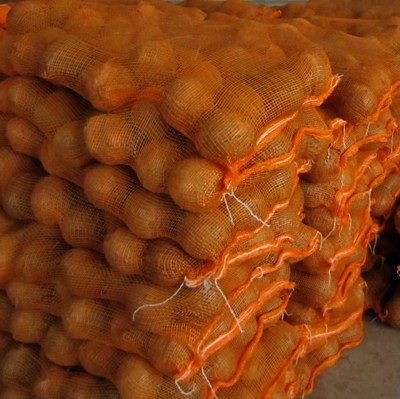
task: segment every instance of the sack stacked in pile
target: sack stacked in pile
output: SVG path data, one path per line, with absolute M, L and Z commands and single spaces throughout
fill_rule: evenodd
M 336 361 L 342 351 L 362 340 L 363 282 L 359 275 L 371 240 L 380 227 L 370 215 L 379 216 L 380 196 L 397 195 L 400 145 L 396 101 L 391 102 L 400 79 L 394 65 L 400 61 L 395 50 L 372 38 L 362 39 L 299 19 L 278 18 L 278 10 L 236 2 L 175 5 L 158 1 L 141 2 L 65 1 L 24 0 L 15 5 L 7 16 L 7 30 L 0 30 L 0 117 L 0 390 L 2 397 L 41 398 L 291 398 L 311 392 L 316 374 Z M 380 78 L 371 78 L 371 67 Z M 343 36 L 349 43 L 336 44 Z
M 390 57 L 381 52 L 383 47 L 386 53 L 398 54 L 400 41 L 399 28 L 400 9 L 398 4 L 393 4 L 387 1 L 353 2 L 340 1 L 334 4 L 327 1 L 310 1 L 310 4 L 293 4 L 283 7 L 283 16 L 290 18 L 304 18 L 314 26 L 322 27 L 330 35 L 338 35 L 340 30 L 341 42 L 349 46 L 352 40 L 358 48 L 357 52 L 374 53 L 373 64 L 361 63 L 366 75 L 363 79 L 359 69 L 357 83 L 363 83 L 364 89 L 367 85 L 370 92 L 373 87 L 381 91 L 381 96 L 378 100 L 382 106 L 390 109 L 393 118 L 398 124 L 399 116 L 399 106 L 398 83 L 388 80 L 388 74 L 398 74 L 398 64 L 390 62 Z M 399 255 L 397 249 L 398 238 L 396 233 L 400 230 L 398 211 L 395 211 L 395 204 L 400 192 L 400 184 L 398 164 L 394 163 L 389 170 L 383 183 L 373 189 L 371 214 L 375 222 L 379 227 L 379 232 L 370 246 L 367 262 L 363 266 L 363 277 L 367 284 L 365 309 L 373 309 L 382 320 L 386 320 L 393 327 L 400 327 L 399 316 L 400 308 L 399 304 L 398 271 Z M 376 106 L 376 101 L 369 95 L 365 105 Z M 329 49 L 327 52 L 331 60 L 339 55 L 332 53 L 330 56 Z M 295 24 L 304 24 L 304 19 L 297 19 Z M 350 59 L 349 55 L 342 54 L 342 59 Z M 343 113 L 348 105 L 343 103 Z M 381 66 L 377 68 L 379 57 Z M 389 144 L 393 150 L 393 141 Z

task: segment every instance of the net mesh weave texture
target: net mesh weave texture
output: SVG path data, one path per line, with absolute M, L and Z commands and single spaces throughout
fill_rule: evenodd
M 400 141 L 398 96 L 400 59 L 395 40 L 387 41 L 396 7 L 389 16 L 377 5 L 375 14 L 367 15 L 367 5 L 343 6 L 344 17 L 329 19 L 329 4 L 322 1 L 277 8 L 252 5 L 236 0 L 221 2 L 191 0 L 179 5 L 156 0 L 144 1 L 23 0 L 0 12 L 0 180 L 0 398 L 76 399 L 273 398 L 298 398 L 311 392 L 316 375 L 337 361 L 342 351 L 361 342 L 365 283 L 360 274 L 373 261 L 370 248 L 389 215 L 400 192 Z

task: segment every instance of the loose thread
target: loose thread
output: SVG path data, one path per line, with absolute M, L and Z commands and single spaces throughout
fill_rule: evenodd
M 331 149 L 332 147 L 330 143 L 327 150 L 327 158 L 326 156 L 327 161 L 330 161 L 331 159 Z
M 308 334 L 307 340 L 310 342 L 312 339 L 312 333 L 310 327 L 306 324 L 304 324 L 305 329 L 307 330 Z
M 228 194 L 229 193 L 225 193 L 223 196 L 223 198 L 225 205 L 226 208 L 228 213 L 228 217 L 230 221 L 231 224 L 234 225 L 234 221 L 233 216 L 230 210 L 229 205 L 227 201 L 226 197 Z
M 291 314 L 289 314 L 285 308 L 284 313 L 285 315 L 290 317 L 291 316 L 293 315 Z
M 203 293 L 208 293 L 212 287 L 212 282 L 208 279 L 206 279 L 203 283 L 204 289 Z
M 284 309 L 281 316 L 281 320 L 284 320 L 286 316 L 291 316 L 291 314 L 290 314 L 285 310 L 287 309 Z
M 264 272 L 261 266 L 259 266 L 255 269 L 257 270 L 260 272 L 259 275 L 255 278 L 259 279 L 262 279 L 264 276 Z M 399 272 L 400 274 L 400 271 Z
M 337 224 L 337 220 L 336 215 L 333 219 L 333 224 L 332 228 L 328 233 L 323 239 L 323 241 L 327 240 L 334 232 L 336 230 Z
M 370 126 L 370 122 L 368 122 L 365 134 L 364 138 L 365 137 L 367 137 L 369 133 Z
M 228 309 L 236 323 L 241 333 L 245 332 L 244 331 L 241 325 L 239 320 L 236 315 L 231 305 L 228 300 L 228 299 L 220 287 L 217 280 L 215 280 L 215 285 L 220 294 L 224 300 L 226 304 Z
M 268 224 L 254 213 L 250 207 L 244 202 L 237 197 L 233 192 L 229 193 L 226 194 L 233 198 L 247 210 L 252 217 L 266 227 L 270 227 L 270 225 Z
M 332 280 L 332 275 L 331 268 L 329 268 L 328 273 L 328 288 L 332 287 L 331 286 Z
M 377 319 L 378 321 L 378 316 L 376 316 L 370 320 L 369 323 L 374 323 Z
M 300 353 L 298 353 L 295 360 L 294 365 L 294 367 L 297 367 L 299 359 L 300 359 Z
M 210 381 L 207 376 L 203 367 L 202 366 L 201 371 L 202 375 L 207 384 L 210 389 L 212 394 L 213 394 L 214 398 L 214 399 L 218 399 L 218 397 Z
M 376 249 L 378 238 L 378 234 L 376 234 L 374 238 L 373 244 L 371 249 L 371 242 L 369 245 L 371 251 L 374 256 L 376 253 Z
M 324 238 L 321 232 L 319 231 L 318 230 L 316 235 L 320 237 L 319 249 L 320 251 L 322 250 L 322 246 L 324 241 Z
M 134 321 L 137 313 L 141 310 L 145 308 L 149 308 L 161 306 L 167 303 L 171 300 L 176 297 L 185 285 L 185 280 L 184 280 L 179 287 L 174 293 L 174 294 L 169 297 L 163 301 L 158 303 L 150 304 L 145 304 L 138 307 L 134 312 L 132 316 L 132 320 Z
M 186 391 L 180 386 L 179 381 L 180 380 L 176 380 L 175 383 L 176 386 L 179 391 L 183 396 L 187 397 L 192 396 L 195 390 L 194 386 L 190 391 Z

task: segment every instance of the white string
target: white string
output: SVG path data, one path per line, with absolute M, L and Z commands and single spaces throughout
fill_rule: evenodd
M 232 225 L 234 225 L 234 221 L 233 216 L 230 210 L 229 205 L 227 201 L 226 197 L 228 194 L 229 193 L 225 193 L 223 196 L 223 198 L 228 214 L 229 219 Z
M 311 341 L 312 339 L 312 333 L 310 327 L 306 324 L 304 324 L 304 326 L 308 332 L 308 341 Z
M 204 379 L 209 387 L 215 399 L 218 399 L 218 397 L 214 389 L 213 389 L 212 385 L 207 376 L 205 372 L 203 366 L 201 369 L 202 375 Z
M 328 288 L 332 287 L 331 286 L 332 278 L 331 268 L 329 268 L 328 273 Z
M 228 195 L 233 198 L 247 210 L 252 217 L 258 221 L 263 225 L 266 227 L 270 227 L 270 225 L 268 224 L 254 213 L 251 209 L 246 203 L 242 201 L 232 192 L 230 193 L 225 194 Z
M 375 322 L 378 318 L 378 316 L 376 316 L 369 321 L 371 323 Z
M 400 269 L 397 270 L 397 274 L 400 278 Z
M 285 308 L 284 313 L 284 314 L 290 317 L 291 316 L 293 315 L 291 314 L 289 314 Z
M 324 241 L 324 238 L 321 232 L 319 231 L 318 230 L 316 236 L 320 236 L 319 250 L 321 251 L 322 250 L 322 246 Z
M 134 321 L 137 313 L 141 310 L 145 308 L 149 308 L 161 306 L 167 303 L 178 295 L 181 290 L 184 286 L 185 284 L 185 280 L 184 280 L 179 287 L 174 293 L 174 294 L 169 297 L 163 301 L 158 303 L 150 304 L 145 304 L 138 307 L 134 312 L 132 316 L 132 321 Z
M 367 137 L 369 133 L 370 126 L 370 122 L 368 122 L 365 134 L 365 137 Z
M 333 224 L 332 228 L 329 232 L 324 238 L 323 241 L 327 240 L 334 232 L 336 230 L 337 224 L 337 220 L 336 215 L 333 220 Z
M 206 293 L 208 293 L 212 287 L 212 282 L 208 279 L 206 279 L 203 283 L 204 288 L 203 292 Z
M 288 399 L 293 399 L 295 398 L 295 394 L 293 386 L 291 386 L 288 394 Z
M 297 367 L 299 359 L 300 359 L 300 354 L 301 353 L 297 354 L 294 364 L 294 367 Z
M 195 390 L 194 386 L 190 391 L 186 391 L 180 386 L 179 381 L 180 380 L 176 380 L 175 383 L 175 384 L 177 388 L 181 394 L 188 397 L 188 396 L 192 396 Z
M 229 302 L 226 296 L 220 287 L 216 279 L 215 281 L 215 285 L 220 294 L 224 300 L 227 306 L 229 311 L 234 319 L 241 333 L 245 332 L 244 331 L 242 328 L 241 324 Z
M 291 316 L 291 314 L 290 314 L 285 310 L 287 309 L 283 310 L 281 317 L 282 320 L 284 320 L 285 316 Z
M 258 279 L 262 279 L 264 276 L 264 272 L 261 266 L 259 266 L 256 268 L 257 271 L 258 269 L 260 273 L 259 274 L 256 278 Z
M 331 159 L 331 149 L 332 147 L 330 143 L 327 150 L 327 161 L 330 161 Z

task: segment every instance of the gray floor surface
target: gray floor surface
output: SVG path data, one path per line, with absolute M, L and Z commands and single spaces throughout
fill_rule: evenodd
M 345 351 L 338 363 L 317 377 L 315 389 L 311 395 L 307 396 L 307 399 L 400 399 L 400 330 L 396 330 L 386 326 L 379 321 L 369 316 L 364 316 L 365 336 L 363 343 L 358 347 Z

